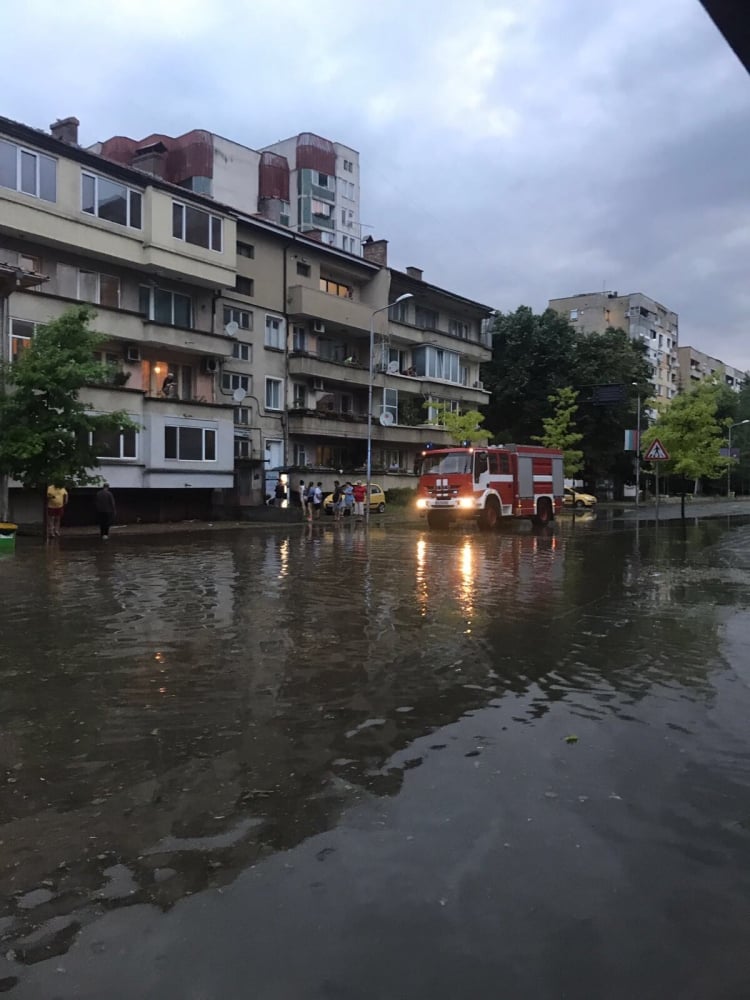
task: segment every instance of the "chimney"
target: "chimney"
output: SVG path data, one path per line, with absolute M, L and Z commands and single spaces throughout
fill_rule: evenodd
M 363 255 L 364 259 L 381 267 L 387 267 L 387 255 L 388 241 L 384 239 L 374 240 L 372 236 L 368 236 L 363 245 Z
M 63 119 L 59 119 L 49 126 L 52 136 L 59 141 L 63 142 L 70 145 L 78 146 L 78 128 L 80 124 L 79 120 L 75 117 L 71 116 Z
M 158 178 L 164 178 L 165 156 L 167 152 L 167 147 L 160 141 L 137 148 L 134 154 L 131 162 L 131 166 Z
M 407 274 L 412 278 L 419 281 L 423 280 L 423 269 L 411 266 L 405 268 Z

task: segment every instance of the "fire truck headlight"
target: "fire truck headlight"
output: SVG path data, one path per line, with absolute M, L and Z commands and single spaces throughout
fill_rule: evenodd
M 465 509 L 474 507 L 475 502 L 473 497 L 463 497 L 459 499 L 459 506 Z
M 425 509 L 427 505 L 427 501 L 423 498 L 419 498 L 416 502 L 416 508 L 422 510 L 420 509 Z

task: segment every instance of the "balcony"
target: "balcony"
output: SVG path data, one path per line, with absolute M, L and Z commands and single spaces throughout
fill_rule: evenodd
M 299 409 L 288 410 L 289 430 L 292 434 L 312 436 L 321 439 L 344 439 L 367 440 L 367 414 L 348 415 L 332 413 L 325 416 L 318 411 Z M 398 444 L 422 446 L 429 442 L 445 445 L 451 444 L 448 432 L 437 427 L 424 425 L 417 426 L 395 425 L 388 427 L 381 426 L 377 418 L 373 416 L 372 429 L 372 440 L 380 444 Z
M 289 316 L 319 319 L 334 326 L 345 327 L 361 331 L 369 331 L 372 309 L 351 299 L 341 297 L 302 285 L 296 285 L 289 288 L 287 299 Z

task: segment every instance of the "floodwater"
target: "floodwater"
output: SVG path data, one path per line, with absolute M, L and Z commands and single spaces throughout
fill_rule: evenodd
M 370 529 L 331 524 L 134 540 L 67 539 L 46 549 L 20 540 L 16 554 L 0 561 L 0 990 L 20 1000 L 457 1000 L 652 1000 L 746 1000 L 750 995 L 750 524 L 723 520 L 633 528 L 562 519 L 550 533 L 435 533 L 378 523 Z

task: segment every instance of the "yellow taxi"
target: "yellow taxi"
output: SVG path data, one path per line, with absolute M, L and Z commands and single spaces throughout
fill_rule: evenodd
M 386 507 L 386 499 L 385 494 L 381 486 L 373 483 L 370 487 L 370 512 L 384 513 Z M 323 502 L 323 509 L 326 514 L 333 514 L 333 494 L 329 493 L 325 498 Z M 342 509 L 345 516 L 351 513 L 353 507 L 347 508 Z
M 564 506 L 572 506 L 579 509 L 595 507 L 598 502 L 597 498 L 593 495 L 568 487 L 564 488 L 563 502 Z

